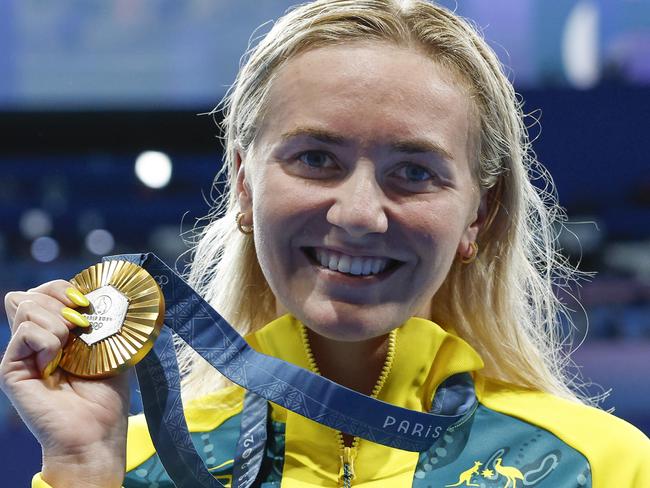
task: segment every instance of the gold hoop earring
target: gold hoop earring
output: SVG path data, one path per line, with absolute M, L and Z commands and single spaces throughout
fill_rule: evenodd
M 475 242 L 471 242 L 470 244 L 471 252 L 470 256 L 461 258 L 461 262 L 464 264 L 469 264 L 476 260 L 478 253 L 479 248 L 477 243 Z
M 247 226 L 242 224 L 242 221 L 246 214 L 242 212 L 238 212 L 236 216 L 236 221 L 237 227 L 240 232 L 245 235 L 249 235 L 253 233 L 253 226 Z

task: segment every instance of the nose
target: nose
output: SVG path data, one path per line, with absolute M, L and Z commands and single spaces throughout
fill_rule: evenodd
M 388 228 L 388 220 L 385 207 L 385 195 L 375 176 L 373 164 L 363 165 L 357 164 L 354 170 L 336 189 L 335 201 L 326 214 L 329 223 L 344 230 L 351 236 L 357 238 L 372 233 L 385 233 Z

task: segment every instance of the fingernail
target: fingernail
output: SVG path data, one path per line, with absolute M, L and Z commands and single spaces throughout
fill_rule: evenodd
M 62 356 L 62 350 L 59 350 L 57 354 L 54 359 L 47 364 L 43 371 L 42 376 L 43 379 L 47 379 L 55 370 L 57 368 Z
M 79 306 L 86 307 L 91 303 L 89 301 L 80 291 L 73 287 L 68 287 L 65 292 L 66 296 L 75 304 Z
M 82 327 L 88 327 L 90 324 L 87 318 L 75 310 L 68 307 L 61 308 L 61 315 L 66 319 L 75 325 Z

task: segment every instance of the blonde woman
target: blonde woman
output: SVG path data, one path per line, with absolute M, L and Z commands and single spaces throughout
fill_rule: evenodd
M 249 54 L 224 104 L 227 190 L 201 234 L 189 278 L 196 290 L 237 327 L 255 349 L 308 369 L 356 391 L 415 411 L 448 413 L 472 399 L 460 422 L 439 435 L 430 450 L 420 453 L 395 449 L 334 430 L 271 403 L 264 456 L 254 486 L 288 488 L 314 486 L 402 487 L 453 486 L 535 486 L 650 487 L 650 441 L 634 427 L 584 403 L 564 370 L 568 362 L 558 324 L 562 308 L 553 293 L 553 285 L 572 276 L 554 247 L 553 225 L 561 216 L 552 195 L 535 189 L 529 178 L 544 173 L 530 151 L 519 103 L 494 53 L 469 24 L 447 10 L 419 0 L 315 1 L 287 12 Z M 34 478 L 33 487 L 171 487 L 141 417 L 126 419 L 128 390 L 123 378 L 84 382 L 50 366 L 72 328 L 84 322 L 73 310 L 85 300 L 65 282 L 57 281 L 5 297 L 14 334 L 1 365 L 2 386 L 43 447 L 43 471 Z M 212 375 L 208 367 L 186 350 L 181 352 L 185 368 L 185 412 L 195 443 L 211 473 L 225 483 L 232 483 L 245 391 Z

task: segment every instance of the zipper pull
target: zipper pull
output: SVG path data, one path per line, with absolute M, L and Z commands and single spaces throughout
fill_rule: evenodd
M 339 476 L 343 483 L 343 488 L 351 488 L 351 481 L 355 478 L 354 469 L 353 458 L 355 453 L 351 447 L 343 447 L 343 454 L 341 457 L 341 468 Z

